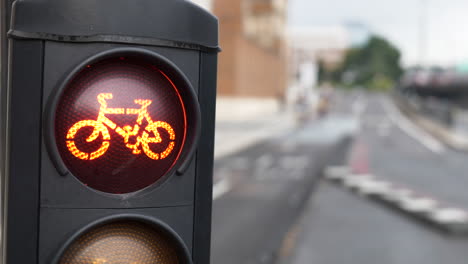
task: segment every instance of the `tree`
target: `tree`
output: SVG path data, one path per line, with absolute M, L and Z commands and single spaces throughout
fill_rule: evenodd
M 378 36 L 372 36 L 364 46 L 357 48 L 353 48 L 348 51 L 345 59 L 341 67 L 336 72 L 334 75 L 336 79 L 334 81 L 348 85 L 365 87 L 369 89 L 383 90 L 391 88 L 400 77 L 402 73 L 402 69 L 400 65 L 400 61 L 401 55 L 399 50 L 387 40 Z

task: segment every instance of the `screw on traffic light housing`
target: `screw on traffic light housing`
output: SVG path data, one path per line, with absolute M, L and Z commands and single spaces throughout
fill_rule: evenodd
M 3 238 L 4 244 L 3 263 L 71 264 L 78 263 L 123 264 L 144 263 L 210 263 L 210 245 L 214 120 L 218 42 L 216 18 L 195 5 L 183 0 L 138 0 L 129 2 L 125 0 L 18 0 L 14 3 L 9 33 L 8 102 L 4 118 L 7 122 L 5 154 L 5 198 Z

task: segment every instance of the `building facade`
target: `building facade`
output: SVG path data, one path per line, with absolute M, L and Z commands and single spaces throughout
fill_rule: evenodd
M 334 69 L 342 63 L 350 46 L 350 35 L 348 30 L 346 27 L 339 25 L 333 25 L 329 26 L 312 26 L 301 28 L 292 28 L 288 29 L 288 50 L 290 58 L 290 72 L 292 76 L 299 71 L 298 66 L 304 63 L 322 63 L 322 65 L 329 69 Z
M 223 95 L 249 97 L 277 97 L 284 94 L 286 87 L 287 65 L 285 33 L 286 26 L 287 0 L 213 0 L 213 12 L 220 20 L 220 43 L 222 51 L 219 57 L 218 94 Z

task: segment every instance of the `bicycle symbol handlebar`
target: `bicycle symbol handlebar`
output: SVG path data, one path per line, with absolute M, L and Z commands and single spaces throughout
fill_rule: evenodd
M 153 121 L 150 116 L 147 110 L 148 106 L 152 104 L 152 100 L 142 99 L 135 99 L 134 102 L 142 107 L 140 108 L 107 108 L 107 101 L 113 98 L 113 93 L 101 93 L 96 97 L 100 104 L 100 108 L 97 120 L 82 120 L 75 123 L 68 131 L 66 138 L 66 144 L 69 151 L 76 157 L 83 160 L 94 160 L 104 155 L 110 146 L 110 134 L 108 128 L 113 130 L 122 137 L 127 148 L 131 149 L 133 154 L 138 155 L 143 151 L 146 156 L 154 160 L 166 159 L 174 149 L 176 136 L 172 127 L 168 123 L 161 121 Z M 75 137 L 80 129 L 85 127 L 93 127 L 93 131 L 86 140 L 86 142 L 93 142 L 102 134 L 102 144 L 96 151 L 89 153 L 79 150 L 74 141 Z M 106 116 L 110 114 L 115 115 L 137 115 L 136 123 L 133 127 L 129 126 L 120 127 Z M 169 135 L 169 140 L 167 148 L 163 152 L 156 153 L 152 151 L 149 144 L 162 143 L 162 139 L 158 131 L 160 128 L 165 130 Z M 144 119 L 148 122 L 140 137 L 139 134 Z M 136 143 L 130 143 L 130 137 L 136 137 Z

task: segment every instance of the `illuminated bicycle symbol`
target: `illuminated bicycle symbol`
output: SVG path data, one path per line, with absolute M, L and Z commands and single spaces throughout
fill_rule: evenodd
M 77 122 L 68 130 L 66 143 L 69 150 L 75 157 L 84 160 L 94 160 L 104 155 L 110 146 L 110 135 L 107 126 L 113 130 L 123 138 L 127 148 L 131 149 L 133 154 L 140 154 L 142 149 L 146 156 L 154 160 L 165 159 L 173 151 L 175 144 L 175 133 L 173 129 L 168 123 L 161 121 L 154 122 L 151 118 L 147 110 L 148 106 L 152 104 L 152 100 L 134 99 L 135 103 L 141 105 L 140 109 L 130 108 L 108 108 L 106 100 L 113 99 L 113 93 L 102 93 L 97 96 L 97 99 L 100 104 L 100 108 L 97 120 L 82 120 Z M 102 134 L 103 142 L 99 149 L 91 153 L 87 153 L 79 150 L 74 141 L 75 137 L 80 129 L 86 127 L 94 127 L 93 131 L 85 141 L 92 142 L 97 139 Z M 119 127 L 115 123 L 105 116 L 110 114 L 115 115 L 137 115 L 137 121 L 133 128 L 130 126 Z M 162 139 L 158 131 L 158 127 L 166 130 L 169 135 L 169 140 L 168 147 L 160 153 L 156 153 L 151 150 L 149 144 L 152 143 L 162 143 Z M 141 136 L 138 136 L 144 118 L 148 124 L 144 129 Z M 136 143 L 130 143 L 130 137 L 136 137 Z

